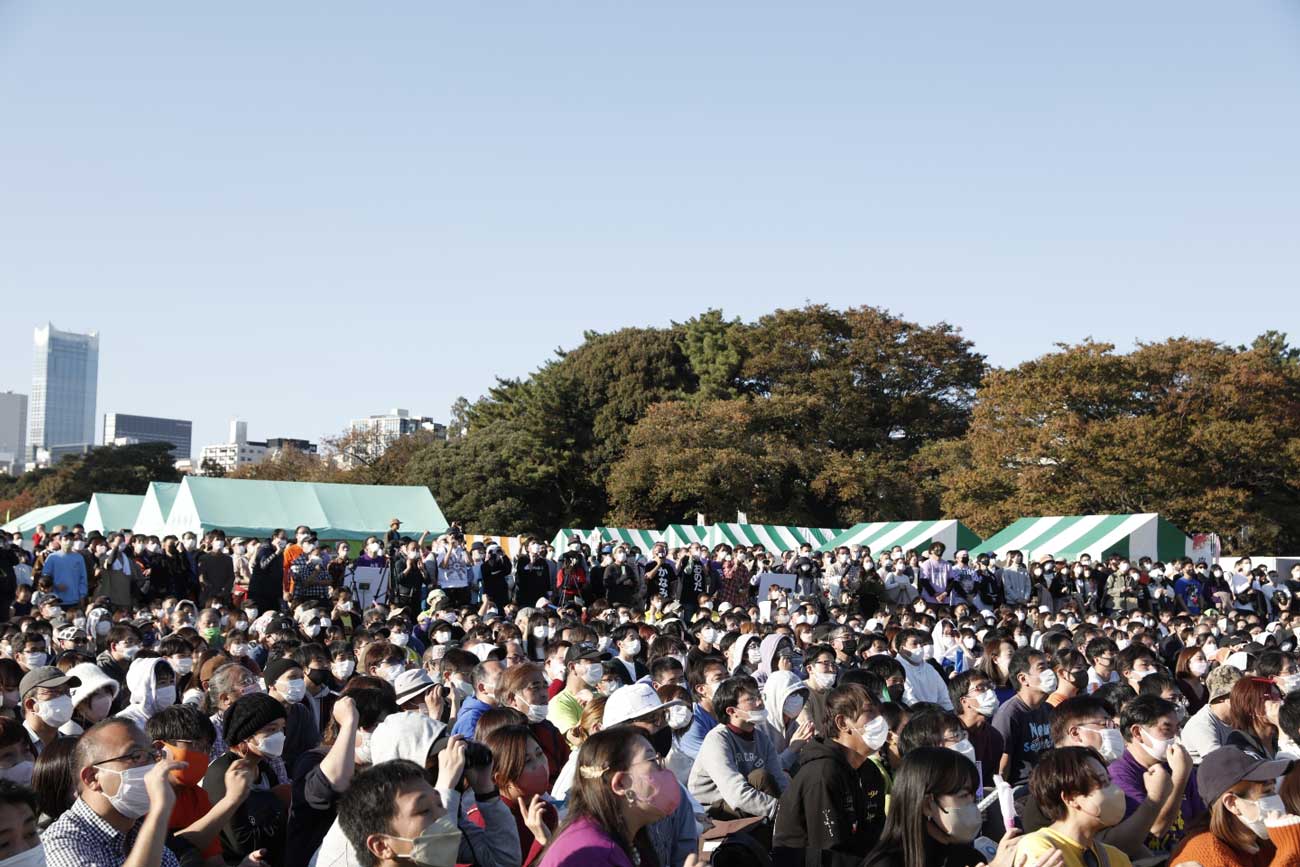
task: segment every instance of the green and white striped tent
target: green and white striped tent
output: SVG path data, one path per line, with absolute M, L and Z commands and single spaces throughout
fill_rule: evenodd
M 38 508 L 28 512 L 4 524 L 0 529 L 8 533 L 21 533 L 24 538 L 30 541 L 33 532 L 38 525 L 44 524 L 47 530 L 51 530 L 56 526 L 70 527 L 75 524 L 83 522 L 89 505 L 87 501 L 76 503 L 57 504 Z
M 768 552 L 780 552 L 796 550 L 806 542 L 816 547 L 834 537 L 839 531 L 820 528 L 812 528 L 776 525 L 722 523 L 708 526 L 708 545 L 713 546 L 720 544 L 752 546 L 761 544 Z
M 123 529 L 130 529 L 134 531 L 139 513 L 145 499 L 145 495 L 110 494 L 94 493 L 91 498 L 83 524 L 87 533 L 97 531 L 104 534 Z
M 664 530 L 662 534 L 664 540 L 668 545 L 670 549 L 688 546 L 693 543 L 709 544 L 709 527 L 704 525 L 670 524 Z
M 598 527 L 590 529 L 565 529 L 558 532 L 552 542 L 554 548 L 558 551 L 566 550 L 570 539 L 575 535 L 594 548 L 601 542 L 622 542 L 638 548 L 644 553 L 648 553 L 655 543 L 663 540 L 664 535 L 661 531 L 629 528 Z
M 1098 560 L 1115 552 L 1130 559 L 1147 556 L 1166 562 L 1187 555 L 1191 549 L 1191 538 L 1156 513 L 1136 514 L 1031 517 L 1021 518 L 974 549 L 973 553 L 990 552 L 1000 557 L 1010 550 L 1022 550 L 1027 560 L 1045 555 L 1072 560 L 1086 553 Z
M 136 534 L 163 536 L 166 522 L 180 487 L 180 483 L 171 483 L 151 482 L 148 487 L 138 514 L 132 528 Z
M 870 522 L 858 524 L 822 544 L 818 550 L 825 551 L 844 546 L 860 545 L 869 547 L 874 555 L 898 545 L 905 551 L 925 549 L 934 541 L 944 543 L 948 557 L 957 550 L 970 548 L 980 543 L 979 536 L 957 520 L 938 520 L 933 521 Z

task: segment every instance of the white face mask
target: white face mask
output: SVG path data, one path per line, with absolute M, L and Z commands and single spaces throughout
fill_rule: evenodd
M 352 660 L 345 660 L 341 661 L 337 661 L 331 664 L 331 672 L 335 678 L 341 681 L 350 677 L 355 669 L 355 662 Z
M 174 685 L 157 687 L 152 703 L 152 708 L 155 713 L 158 711 L 175 704 L 176 694 L 176 690 Z
M 976 754 L 973 746 L 968 738 L 964 738 L 951 748 L 956 752 L 964 756 L 972 762 L 976 762 Z
M 634 639 L 626 645 L 625 649 L 630 656 L 634 656 L 640 652 L 641 648 L 641 641 L 638 639 Z
M 139 818 L 149 811 L 150 798 L 144 779 L 153 768 L 152 764 L 121 771 L 105 768 L 99 770 L 118 775 L 120 779 L 118 791 L 114 794 L 106 796 L 115 810 L 124 817 L 131 819 Z
M 1050 669 L 1046 669 L 1040 673 L 1038 686 L 1044 692 L 1049 694 L 1054 692 L 1058 685 L 1058 679 L 1056 673 Z
M 266 735 L 254 740 L 253 744 L 262 755 L 273 757 L 279 757 L 282 753 L 286 736 L 284 732 L 278 732 Z
M 180 675 L 190 674 L 193 669 L 193 657 L 183 657 L 178 659 L 174 658 L 170 660 L 175 671 Z
M 1238 797 L 1237 804 L 1244 802 L 1250 804 L 1255 808 L 1257 816 L 1253 819 L 1249 819 L 1242 815 L 1238 817 L 1262 840 L 1268 839 L 1268 831 L 1265 825 L 1265 817 L 1271 813 L 1276 812 L 1286 815 L 1288 810 L 1284 802 L 1280 796 L 1274 794 L 1251 800 Z
M 888 722 L 884 716 L 877 716 L 865 726 L 862 732 L 863 740 L 870 749 L 879 750 L 887 741 L 890 732 Z
M 288 701 L 292 703 L 301 701 L 306 693 L 306 687 L 305 680 L 301 678 L 287 680 L 289 681 L 284 681 L 282 693 Z
M 797 693 L 789 696 L 784 700 L 782 711 L 784 716 L 792 718 L 797 717 L 804 707 L 805 701 L 803 697 Z
M 995 690 L 990 688 L 982 692 L 978 696 L 978 709 L 981 715 L 988 717 L 993 716 L 999 706 L 999 702 Z
M 73 702 L 70 695 L 63 695 L 49 700 L 36 702 L 35 712 L 38 717 L 49 726 L 56 728 L 66 723 L 71 719 L 73 711 Z
M 1165 739 L 1159 738 L 1154 735 L 1148 730 L 1142 729 L 1142 739 L 1139 743 L 1143 750 L 1147 752 L 1150 757 L 1158 761 L 1165 761 L 1167 756 L 1170 745 L 1173 743 L 1173 739 Z

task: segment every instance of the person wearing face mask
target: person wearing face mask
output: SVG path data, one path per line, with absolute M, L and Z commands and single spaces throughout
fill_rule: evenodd
M 925 648 L 932 647 L 930 634 L 922 629 L 904 629 L 895 634 L 894 643 L 897 661 L 902 665 L 905 673 L 905 686 L 903 699 L 905 703 L 930 702 L 938 704 L 946 710 L 952 710 L 951 698 L 944 679 L 927 660 Z
M 602 652 L 593 644 L 583 642 L 570 646 L 565 655 L 566 680 L 564 688 L 549 700 L 547 717 L 559 731 L 567 736 L 569 732 L 577 723 L 581 715 L 583 704 L 578 700 L 579 693 L 594 693 L 603 675 L 602 661 L 608 658 L 608 654 Z
M 1031 648 L 1020 648 L 1013 654 L 1010 666 L 1010 680 L 1017 685 L 1017 693 L 1000 707 L 993 717 L 992 724 L 1002 737 L 1005 745 L 1005 751 L 999 763 L 999 774 L 1013 786 L 1022 785 L 1028 781 L 1029 775 L 1042 753 L 1051 748 L 1050 727 L 1050 709 L 1044 701 L 1057 687 L 1057 679 L 1044 654 Z
M 1205 755 L 1226 744 L 1233 730 L 1231 724 L 1231 694 L 1235 685 L 1243 676 L 1241 670 L 1229 665 L 1222 665 L 1215 668 L 1206 678 L 1206 685 L 1209 701 L 1202 708 L 1191 716 L 1183 727 L 1182 736 L 1184 744 L 1195 763 L 1199 764 Z
M 1027 835 L 1018 842 L 1017 857 L 1029 862 L 1059 853 L 1066 867 L 1085 867 L 1096 864 L 1114 867 L 1130 867 L 1132 861 L 1119 848 L 1100 841 L 1099 836 L 1122 821 L 1124 814 L 1124 792 L 1110 780 L 1100 756 L 1090 748 L 1072 746 L 1055 749 L 1043 757 L 1030 778 L 1030 797 L 1051 824 Z
M 261 675 L 267 686 L 268 695 L 283 706 L 285 715 L 284 742 L 280 754 L 288 768 L 292 768 L 300 755 L 319 745 L 321 728 L 317 722 L 313 709 L 304 703 L 307 691 L 304 670 L 301 664 L 291 657 L 282 657 L 270 660 Z
M 397 710 L 391 694 L 377 688 L 355 687 L 346 691 L 332 706 L 332 716 L 320 746 L 303 754 L 295 765 L 287 826 L 287 838 L 293 843 L 286 848 L 284 867 L 307 867 L 337 818 L 340 798 L 348 789 L 358 772 L 374 764 L 371 740 L 378 725 Z
M 668 722 L 670 712 L 685 709 L 685 702 L 679 698 L 662 699 L 650 684 L 642 682 L 620 689 L 609 697 L 605 704 L 602 720 L 602 731 L 621 730 L 628 736 L 642 735 L 649 741 L 657 754 L 665 762 L 674 745 L 673 731 Z M 671 867 L 681 867 L 697 847 L 698 832 L 693 805 L 684 788 L 674 775 L 674 781 L 682 789 L 677 808 L 673 813 L 650 824 L 647 831 L 659 863 Z
M 92 663 L 81 663 L 69 669 L 68 676 L 77 678 L 78 684 L 71 687 L 70 693 L 73 704 L 73 718 L 59 729 L 60 733 L 67 736 L 77 736 L 110 715 L 113 704 L 119 694 L 120 688 L 116 681 L 109 677 L 97 666 Z
M 527 718 L 530 731 L 546 757 L 548 764 L 548 784 L 553 783 L 569 758 L 570 749 L 564 737 L 557 727 L 547 719 L 549 708 L 546 678 L 540 666 L 533 663 L 525 663 L 518 665 L 513 665 L 503 672 L 497 691 L 499 706 L 510 707 L 523 713 Z
M 203 858 L 205 867 L 222 867 L 221 844 L 217 835 L 249 793 L 254 771 L 253 764 L 246 760 L 235 761 L 226 772 L 226 792 L 222 799 L 214 803 L 200 785 L 209 764 L 209 752 L 216 733 L 211 723 L 198 709 L 174 704 L 151 717 L 146 727 L 146 733 L 154 748 L 163 752 L 169 760 L 185 763 L 185 768 L 169 773 L 169 782 L 177 797 L 169 821 L 174 850 L 185 859 L 191 851 Z
M 616 659 L 624 668 L 629 676 L 628 682 L 634 682 L 648 675 L 648 670 L 644 662 L 639 658 L 642 648 L 642 644 L 638 627 L 634 624 L 623 624 L 613 630 L 610 635 L 611 643 L 617 651 Z
M 827 700 L 827 729 L 824 739 L 811 741 L 802 751 L 799 770 L 781 797 L 773 831 L 772 859 L 774 867 L 802 867 L 815 857 L 818 864 L 843 867 L 857 867 L 879 837 L 885 823 L 885 780 L 871 757 L 883 747 L 890 731 L 877 700 L 860 684 L 846 684 L 832 690 Z
M 816 727 L 807 708 L 810 691 L 807 683 L 790 671 L 778 671 L 772 673 L 761 687 L 764 705 L 770 712 L 764 727 L 781 757 L 782 767 L 790 772 L 797 764 L 802 750 L 816 734 Z
M 1169 794 L 1162 800 L 1155 820 L 1150 827 L 1146 845 L 1156 855 L 1168 853 L 1183 838 L 1187 823 L 1205 809 L 1197 789 L 1190 756 L 1177 739 L 1178 730 L 1177 711 L 1172 702 L 1146 694 L 1124 704 L 1120 716 L 1120 728 L 1127 744 L 1125 752 L 1107 767 L 1111 777 L 1126 794 L 1126 817 L 1134 813 L 1148 796 L 1146 774 L 1152 766 L 1161 765 L 1169 774 L 1173 782 Z
M 126 720 L 109 719 L 93 727 L 82 736 L 74 757 L 79 797 L 42 835 L 46 865 L 53 867 L 180 867 L 178 858 L 165 844 L 175 793 L 169 782 L 170 773 L 182 770 L 181 763 L 163 759 L 149 743 L 143 730 Z
M 79 552 L 72 550 L 73 541 L 71 537 L 66 535 L 61 538 L 58 549 L 47 555 L 42 568 L 42 574 L 52 579 L 54 591 L 65 606 L 78 605 L 88 594 L 88 577 L 85 560 Z
M 698 754 L 706 736 L 719 724 L 714 712 L 713 697 L 718 685 L 728 677 L 726 663 L 722 656 L 708 655 L 689 663 L 687 671 L 687 684 L 693 699 L 691 722 L 688 727 L 678 738 L 677 747 L 685 757 L 694 760 Z
M 71 721 L 73 709 L 70 687 L 80 683 L 76 678 L 65 674 L 55 666 L 41 666 L 28 671 L 21 679 L 19 689 L 24 716 L 23 722 L 37 754 L 58 736 L 58 728 Z
M 1270 759 L 1276 757 L 1280 732 L 1279 713 L 1284 697 L 1283 691 L 1278 687 L 1276 677 L 1244 677 L 1233 686 L 1229 704 L 1229 721 L 1233 728 L 1226 742 L 1261 758 Z
M 142 640 L 139 630 L 129 623 L 119 622 L 112 626 L 105 637 L 106 649 L 97 656 L 96 663 L 105 674 L 117 681 L 122 690 L 115 704 L 115 710 L 119 710 L 126 704 L 126 675 L 131 663 L 142 648 Z
M 756 816 L 770 820 L 775 815 L 779 797 L 789 785 L 789 779 L 781 765 L 780 757 L 765 729 L 768 714 L 755 681 L 746 675 L 726 679 L 717 686 L 711 702 L 722 723 L 706 735 L 689 778 L 690 793 L 715 818 L 723 819 Z
M 1046 698 L 1047 705 L 1054 708 L 1066 700 L 1086 693 L 1088 682 L 1088 664 L 1083 654 L 1073 649 L 1063 648 L 1055 652 L 1052 658 L 1052 667 L 1057 679 L 1057 689 Z
M 280 702 L 265 693 L 250 693 L 239 698 L 223 715 L 223 741 L 228 745 L 224 753 L 210 762 L 201 784 L 214 804 L 226 797 L 226 776 L 231 766 L 242 759 L 255 767 L 249 794 L 221 828 L 220 835 L 224 857 L 227 863 L 236 863 L 258 850 L 267 849 L 271 863 L 281 863 L 289 796 L 288 784 L 282 785 L 267 760 L 281 757 L 285 743 L 285 708 Z
M 1080 696 L 1063 702 L 1054 712 L 1052 718 L 1052 736 L 1055 747 L 1082 747 L 1096 752 L 1105 766 L 1123 755 L 1125 747 L 1123 736 L 1103 703 L 1094 697 Z M 1147 769 L 1143 777 L 1145 797 L 1134 811 L 1113 826 L 1096 831 L 1095 839 L 1117 848 L 1134 861 L 1151 858 L 1151 853 L 1144 844 L 1163 803 L 1172 790 L 1172 778 L 1165 765 L 1157 764 Z M 1055 820 L 1044 814 L 1035 798 L 1026 798 L 1019 810 L 1022 827 L 1027 834 L 1046 827 Z
M 540 858 L 540 867 L 628 867 L 657 860 L 648 826 L 676 813 L 682 799 L 681 787 L 646 738 L 629 735 L 626 730 L 596 732 L 585 741 L 577 756 L 577 772 L 568 797 L 568 814 Z
M 550 781 L 546 756 L 525 725 L 506 725 L 487 734 L 482 741 L 493 754 L 494 777 L 503 803 L 509 808 L 517 827 L 524 867 L 530 867 L 539 856 L 558 824 L 558 814 L 553 806 L 540 796 L 548 792 Z
M 462 841 L 462 834 L 440 795 L 428 782 L 423 767 L 411 761 L 399 760 L 377 765 L 356 776 L 352 786 L 339 803 L 339 823 L 350 849 L 367 854 L 364 864 L 378 867 L 455 867 Z
M 550 568 L 544 554 L 542 542 L 532 537 L 527 537 L 523 540 L 521 552 L 515 561 L 515 582 L 514 601 L 520 605 L 532 605 L 534 601 L 548 596 L 553 583 Z
M 992 684 L 984 674 L 976 669 L 955 676 L 949 683 L 949 689 L 955 712 L 965 731 L 967 738 L 973 749 L 973 756 L 982 772 L 982 782 L 986 789 L 993 785 L 993 777 L 1005 752 L 1005 744 L 1001 733 L 989 723 L 999 706 Z
M 991 862 L 970 844 L 980 832 L 981 817 L 974 798 L 979 785 L 974 764 L 946 749 L 934 747 L 919 747 L 904 758 L 894 779 L 891 806 L 879 839 L 862 863 L 863 867 L 970 867 L 987 862 L 989 867 L 1012 867 L 1017 835 L 1009 831 Z
M 1193 821 L 1183 844 L 1175 850 L 1171 863 L 1177 865 L 1196 863 L 1205 867 L 1288 867 L 1300 863 L 1300 817 L 1290 814 L 1276 792 L 1276 779 L 1286 773 L 1291 763 L 1281 760 L 1263 760 L 1233 747 L 1224 747 L 1206 756 L 1197 772 L 1198 783 L 1208 805 L 1208 811 Z
M 158 657 L 135 659 L 128 670 L 127 681 L 131 702 L 115 716 L 136 723 L 143 731 L 149 718 L 159 711 L 176 703 L 175 673 L 165 659 Z

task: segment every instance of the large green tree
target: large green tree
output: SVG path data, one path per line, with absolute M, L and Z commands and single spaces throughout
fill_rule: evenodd
M 969 430 L 962 439 L 932 446 L 922 458 L 929 483 L 940 489 L 944 509 L 987 535 L 1023 515 L 1159 512 L 1187 531 L 1217 531 L 1230 550 L 1289 550 L 1300 544 L 1300 367 L 1291 348 L 1267 334 L 1250 348 L 1232 348 L 1210 341 L 1179 338 L 1139 346 L 1128 354 L 1115 353 L 1113 345 L 1089 342 L 1067 347 L 1011 369 L 991 374 L 980 392 Z

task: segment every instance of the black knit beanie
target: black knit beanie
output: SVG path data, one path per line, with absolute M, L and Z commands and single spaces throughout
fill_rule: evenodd
M 240 744 L 257 733 L 262 728 L 278 719 L 286 719 L 286 713 L 280 702 L 265 693 L 254 693 L 240 697 L 225 713 L 223 719 L 223 736 L 228 746 L 232 747 Z

